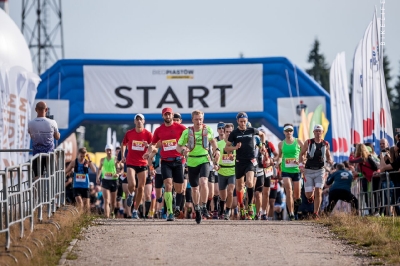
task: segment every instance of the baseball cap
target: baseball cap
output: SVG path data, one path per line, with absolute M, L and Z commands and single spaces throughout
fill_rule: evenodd
M 314 126 L 314 130 L 319 130 L 323 131 L 323 129 L 322 125 L 318 125 L 318 124 Z
M 224 128 L 225 127 L 225 123 L 224 122 L 220 122 L 217 124 L 217 128 L 222 128 L 220 127 Z
M 172 114 L 173 112 L 172 108 L 168 107 L 164 108 L 162 110 L 162 115 L 163 115 L 168 112 Z
M 180 113 L 174 113 L 173 118 L 177 119 L 181 119 L 181 117 Z
M 92 182 L 89 183 L 90 186 L 94 186 L 94 183 Z
M 108 150 L 109 149 L 113 150 L 113 146 L 110 144 L 108 144 L 105 146 L 105 150 Z
M 142 114 L 136 114 L 134 118 L 135 121 L 137 117 L 139 117 L 143 120 L 145 120 L 144 115 Z

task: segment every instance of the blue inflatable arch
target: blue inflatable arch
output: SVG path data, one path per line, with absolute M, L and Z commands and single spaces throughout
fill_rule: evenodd
M 330 95 L 306 73 L 292 64 L 288 59 L 281 57 L 263 58 L 190 60 L 60 60 L 40 76 L 42 80 L 38 88 L 36 99 L 46 101 L 60 127 L 61 141 L 68 137 L 82 122 L 101 123 L 128 123 L 132 121 L 134 113 L 143 113 L 146 117 L 146 123 L 158 123 L 162 122 L 161 113 L 161 108 L 168 106 L 181 113 L 184 120 L 190 120 L 190 110 L 199 109 L 206 111 L 205 121 L 209 123 L 221 121 L 233 121 L 238 111 L 246 111 L 251 121 L 258 120 L 272 131 L 277 137 L 283 138 L 283 123 L 300 121 L 299 109 L 306 106 L 312 111 L 318 104 L 322 104 L 326 117 L 330 121 Z M 149 84 L 153 81 L 146 81 L 147 74 L 139 74 L 148 68 L 152 68 L 152 75 L 157 79 L 158 75 L 163 77 L 162 82 L 166 84 L 163 92 L 155 93 L 156 86 L 131 87 L 123 82 L 117 87 L 110 87 L 110 94 L 99 88 L 108 89 L 103 83 L 117 84 L 122 77 L 118 75 L 126 69 L 141 70 L 131 78 L 135 80 L 143 79 L 143 83 Z M 220 79 L 222 83 L 211 86 L 190 86 L 185 89 L 177 89 L 177 86 L 168 84 L 177 84 L 182 80 L 196 80 L 199 72 L 203 73 L 202 79 L 207 79 L 204 73 L 209 73 L 210 78 Z M 121 111 L 101 112 L 101 108 L 106 105 L 101 102 L 105 99 L 110 99 L 110 109 L 119 107 Z M 211 93 L 216 99 L 211 105 L 218 105 L 218 109 L 209 110 L 204 105 L 210 106 L 209 100 Z M 249 77 L 242 82 L 237 74 L 231 75 L 231 69 L 235 73 L 243 73 L 244 77 Z M 262 92 L 258 93 L 258 85 L 244 89 L 253 81 L 261 87 Z M 184 92 L 189 94 L 188 103 L 184 100 L 179 99 Z M 235 99 L 237 108 L 229 106 L 231 99 Z M 235 86 L 229 85 L 230 79 L 238 79 Z M 331 141 L 331 133 L 328 127 L 327 141 Z M 135 103 L 141 106 L 131 112 L 129 108 L 134 108 Z M 93 98 L 97 98 L 95 104 L 87 102 Z M 247 69 L 254 67 L 255 71 L 250 73 Z M 106 75 L 106 82 L 98 81 Z M 130 93 L 136 93 L 135 98 L 130 98 Z M 211 72 L 207 72 L 207 67 L 211 67 Z M 117 102 L 113 102 L 113 97 L 117 97 Z M 235 98 L 229 98 L 232 92 Z M 157 98 L 154 103 L 151 102 L 153 98 Z M 92 94 L 87 94 L 90 89 Z

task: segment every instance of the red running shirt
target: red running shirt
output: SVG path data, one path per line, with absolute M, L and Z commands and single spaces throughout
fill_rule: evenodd
M 180 137 L 182 133 L 186 128 L 183 124 L 173 123 L 170 127 L 163 124 L 154 131 L 152 143 L 155 144 L 159 141 L 161 141 L 161 149 L 160 153 L 162 160 L 170 157 L 179 157 L 182 155 L 176 151 L 177 144 Z
M 127 131 L 122 142 L 122 144 L 127 147 L 128 153 L 126 160 L 126 165 L 139 166 L 147 166 L 147 160 L 142 158 L 143 154 L 147 152 L 147 146 L 151 143 L 152 139 L 152 133 L 145 129 L 141 132 L 137 133 L 135 128 L 131 130 Z

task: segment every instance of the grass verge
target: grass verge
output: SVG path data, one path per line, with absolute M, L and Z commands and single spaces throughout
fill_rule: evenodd
M 66 207 L 56 211 L 49 221 L 56 222 L 61 226 L 59 231 L 55 225 L 46 222 L 40 223 L 35 220 L 34 230 L 30 233 L 29 225 L 29 221 L 24 221 L 24 238 L 19 238 L 19 225 L 13 225 L 11 228 L 11 246 L 9 252 L 12 255 L 17 259 L 19 265 L 57 265 L 61 257 L 73 239 L 77 238 L 82 229 L 88 227 L 96 217 L 92 215 L 69 210 Z M 4 261 L 8 265 L 15 265 L 14 259 L 8 256 L 0 256 L 0 261 Z M 68 259 L 73 259 L 74 255 L 70 253 Z M 4 237 L 0 236 L 0 243 L 3 243 Z M 32 251 L 32 257 L 29 253 L 27 247 Z
M 400 265 L 400 217 L 362 217 L 345 214 L 336 214 L 329 217 L 324 218 L 319 221 L 323 224 L 329 226 L 330 230 L 340 238 L 344 240 L 349 244 L 353 244 L 358 246 L 367 251 L 367 255 L 380 259 L 372 264 L 378 264 L 382 261 L 386 263 Z

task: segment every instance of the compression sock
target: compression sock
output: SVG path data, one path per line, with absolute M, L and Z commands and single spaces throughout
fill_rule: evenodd
M 253 203 L 252 199 L 253 201 L 254 188 L 249 188 L 247 189 L 248 199 L 248 205 L 251 205 Z
M 216 195 L 214 196 L 213 197 L 214 207 L 214 211 L 218 211 L 218 207 L 219 203 L 218 205 L 219 197 L 220 196 Z
M 210 211 L 211 209 L 210 204 L 211 206 L 211 200 L 213 199 L 209 198 L 208 199 L 206 205 L 207 210 Z
M 243 208 L 244 205 L 243 202 L 244 191 L 236 191 L 237 197 L 237 201 L 240 208 Z
M 220 209 L 219 210 L 219 214 L 222 215 L 224 214 L 225 202 L 227 201 L 224 201 L 220 200 L 220 206 L 219 204 Z
M 185 200 L 185 198 L 183 194 L 182 193 L 182 197 L 180 205 L 180 210 L 184 210 Z
M 172 192 L 165 192 L 164 195 L 164 201 L 165 201 L 168 213 L 168 214 L 172 214 L 173 213 L 172 202 Z
M 145 201 L 145 217 L 149 217 L 148 216 L 150 209 L 151 205 L 151 201 Z
M 181 209 L 179 210 L 182 210 L 181 205 L 181 204 L 183 200 L 183 194 L 181 193 L 176 193 L 176 202 L 175 206 L 179 208 Z
M 164 197 L 164 203 L 163 214 L 167 214 L 167 205 L 165 199 L 165 194 Z

